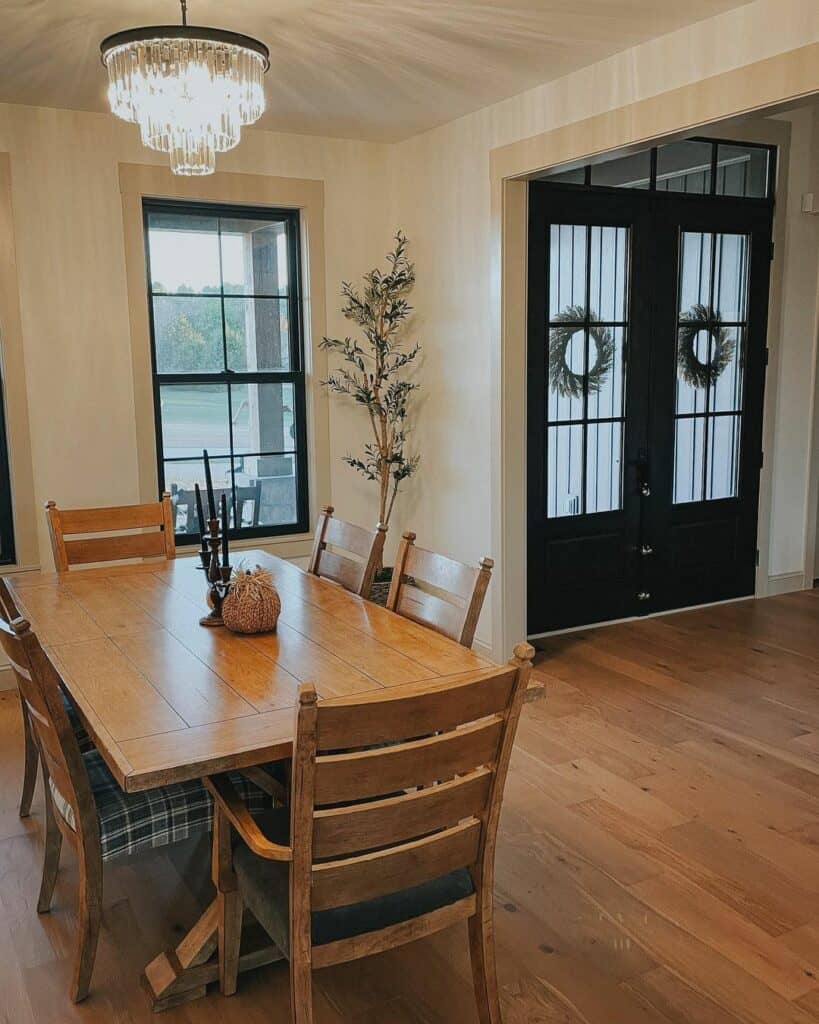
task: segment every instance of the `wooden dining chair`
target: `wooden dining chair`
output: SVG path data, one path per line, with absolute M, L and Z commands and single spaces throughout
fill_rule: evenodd
M 78 946 L 70 992 L 75 1003 L 87 995 L 98 942 L 102 903 L 103 863 L 143 849 L 161 847 L 211 830 L 213 818 L 213 800 L 199 779 L 139 793 L 124 793 L 96 749 L 82 753 L 61 695 L 62 680 L 25 618 L 9 616 L 5 597 L 0 615 L 0 644 L 12 666 L 42 766 L 46 807 L 46 830 L 43 873 L 37 908 L 43 914 L 50 908 L 64 838 L 75 850 L 79 861 Z M 272 807 L 271 797 L 240 774 L 233 774 L 230 781 L 250 803 L 251 813 Z
M 369 597 L 373 581 L 382 559 L 386 530 L 381 524 L 372 532 L 354 524 L 335 518 L 333 506 L 328 505 L 322 509 L 318 520 L 308 572 L 332 580 L 348 590 L 365 598 Z M 354 559 L 343 552 L 358 556 Z
M 491 558 L 482 558 L 478 567 L 474 568 L 437 553 L 415 546 L 416 533 L 404 532 L 399 548 L 387 602 L 387 608 L 446 635 L 466 647 L 471 647 L 494 564 Z M 424 589 L 420 584 L 430 586 L 430 590 Z
M 134 558 L 164 556 L 167 560 L 175 557 L 174 518 L 170 494 L 165 491 L 160 502 L 135 505 L 80 509 L 60 509 L 52 499 L 46 503 L 46 510 L 56 572 L 68 572 L 70 565 L 116 561 Z M 158 526 L 158 532 L 125 532 L 145 529 Z M 100 537 L 88 537 L 89 534 L 107 534 Z
M 391 949 L 467 919 L 474 986 L 481 1024 L 501 1024 L 493 938 L 493 879 L 496 839 L 506 773 L 535 650 L 527 644 L 519 644 L 509 665 L 459 678 L 458 683 L 420 683 L 363 696 L 318 702 L 312 685 L 302 685 L 297 718 L 290 806 L 252 819 L 225 775 L 205 780 L 215 797 L 214 861 L 219 911 L 219 966 L 221 991 L 228 996 L 236 991 L 243 909 L 245 905 L 289 959 L 292 1022 L 312 1024 L 312 971 Z M 230 830 L 236 829 L 242 841 L 234 847 Z
M 37 779 L 39 756 L 26 704 L 21 691 L 19 691 L 23 730 L 24 751 L 23 780 L 19 811 L 20 818 L 29 817 Z M 73 731 L 82 752 L 92 749 L 93 745 L 65 691 L 60 692 Z M 4 579 L 0 577 L 0 616 L 8 623 L 22 616 Z

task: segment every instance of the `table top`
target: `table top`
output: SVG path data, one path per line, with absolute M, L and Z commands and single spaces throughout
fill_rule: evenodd
M 427 680 L 452 681 L 465 672 L 492 668 L 490 663 L 451 640 L 341 589 L 259 549 L 235 554 L 248 568 L 258 564 L 271 571 L 283 605 L 276 632 L 248 637 L 198 624 L 205 612 L 205 582 L 196 557 L 182 557 L 175 560 L 8 578 L 18 603 L 62 677 L 83 722 L 121 787 L 131 792 L 291 755 L 299 683 L 313 681 L 321 698 L 348 696 Z

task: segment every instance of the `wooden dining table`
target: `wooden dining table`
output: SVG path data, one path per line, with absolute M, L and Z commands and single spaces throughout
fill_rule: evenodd
M 313 682 L 321 698 L 345 697 L 427 681 L 442 685 L 458 681 L 462 674 L 492 670 L 491 663 L 446 637 L 346 591 L 262 550 L 244 550 L 236 555 L 248 569 L 260 565 L 271 572 L 283 606 L 275 632 L 248 636 L 199 625 L 205 608 L 206 584 L 197 558 L 190 557 L 51 574 L 42 573 L 8 578 L 19 606 L 60 673 L 81 720 L 120 786 L 128 793 L 260 764 L 291 756 L 299 683 Z M 145 978 L 157 1010 L 204 995 L 207 984 L 219 976 L 214 959 L 217 914 L 214 901 L 175 950 L 160 954 L 146 967 Z M 282 957 L 269 943 L 244 955 L 243 969 Z

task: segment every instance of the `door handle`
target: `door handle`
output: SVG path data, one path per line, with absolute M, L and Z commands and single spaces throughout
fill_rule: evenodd
M 640 488 L 640 492 L 641 496 L 646 497 L 650 496 L 651 492 L 650 486 L 647 482 L 643 482 Z
M 641 547 L 640 552 L 642 556 L 648 556 L 653 555 L 654 551 L 653 547 L 649 544 L 643 544 Z
M 650 592 L 642 591 L 637 593 L 637 599 L 642 602 L 649 601 L 651 596 Z

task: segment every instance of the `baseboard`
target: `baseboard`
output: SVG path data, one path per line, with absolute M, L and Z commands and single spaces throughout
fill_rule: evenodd
M 800 591 L 805 589 L 805 578 L 803 572 L 793 572 L 771 575 L 768 578 L 767 595 L 772 596 L 780 595 Z

